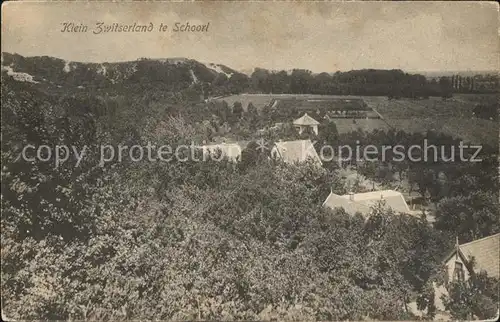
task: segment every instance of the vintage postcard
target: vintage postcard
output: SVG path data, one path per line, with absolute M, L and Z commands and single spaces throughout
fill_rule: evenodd
M 499 5 L 495 2 L 356 2 L 291 1 L 109 2 L 9 1 L 2 4 L 1 59 L 1 305 L 3 320 L 162 320 L 327 321 L 352 320 L 496 320 L 499 315 L 500 242 L 499 155 Z

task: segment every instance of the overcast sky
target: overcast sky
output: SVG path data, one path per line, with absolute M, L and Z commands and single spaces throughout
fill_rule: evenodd
M 499 22 L 498 6 L 493 2 L 374 2 L 300 3 L 284 2 L 264 3 L 260 2 L 242 3 L 217 2 L 203 3 L 50 3 L 11 2 L 3 5 L 2 16 L 2 51 L 28 56 L 49 55 L 73 61 L 102 62 L 134 60 L 140 57 L 162 58 L 185 57 L 205 62 L 221 63 L 242 71 L 258 67 L 273 69 L 305 68 L 315 72 L 373 68 L 391 69 L 396 68 L 414 71 L 499 70 Z M 130 24 L 152 22 L 156 27 L 163 22 L 172 27 L 177 22 L 210 23 L 209 32 L 200 34 L 164 32 L 140 33 L 113 33 L 94 35 L 91 31 L 99 20 L 107 24 L 116 23 Z M 60 33 L 62 22 L 84 23 L 90 27 L 87 33 Z

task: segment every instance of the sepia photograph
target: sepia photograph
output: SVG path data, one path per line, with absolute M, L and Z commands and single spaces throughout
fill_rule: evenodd
M 1 36 L 1 318 L 6 321 L 150 321 L 497 321 L 500 315 L 500 83 L 499 3 L 482 1 L 64 1 L 6 1 L 2 3 Z

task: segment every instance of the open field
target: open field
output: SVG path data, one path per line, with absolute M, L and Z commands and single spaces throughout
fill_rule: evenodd
M 353 123 L 353 119 L 349 119 L 334 119 L 333 121 L 335 124 L 339 133 L 346 133 L 359 130 L 360 129 L 367 132 L 371 132 L 376 129 L 389 130 L 390 126 L 383 120 L 379 119 L 355 119 L 356 123 Z
M 399 119 L 388 119 L 387 121 L 395 128 L 404 130 L 408 132 L 422 132 L 430 130 L 443 133 L 463 140 L 466 142 L 478 144 L 487 144 L 494 147 L 498 145 L 498 124 L 495 122 L 481 119 L 477 119 L 450 117 L 434 118 L 436 117 L 427 117 L 425 118 Z
M 324 95 L 300 95 L 278 94 L 240 94 L 219 99 L 224 100 L 230 105 L 239 100 L 243 105 L 245 109 L 250 101 L 260 110 L 274 98 L 288 98 L 292 97 L 313 99 L 344 98 L 348 99 L 361 98 L 366 102 L 368 106 L 376 110 L 383 116 L 384 120 L 376 119 L 357 119 L 355 124 L 352 119 L 334 119 L 339 133 L 354 131 L 360 128 L 364 131 L 372 131 L 376 129 L 388 130 L 392 128 L 404 130 L 410 132 L 424 132 L 430 130 L 454 136 L 468 142 L 488 144 L 494 146 L 498 146 L 498 122 L 475 118 L 472 112 L 476 105 L 495 102 L 498 97 L 492 94 L 455 94 L 451 99 L 443 100 L 438 97 L 433 97 L 423 100 L 402 99 L 396 100 L 390 100 L 386 97 L 372 96 L 346 96 Z
M 473 118 L 472 112 L 476 105 L 488 102 L 496 102 L 496 96 L 492 95 L 464 95 L 456 94 L 455 96 L 447 100 L 435 97 L 423 100 L 402 99 L 396 100 L 389 100 L 385 98 L 378 97 L 374 99 L 367 97 L 364 98 L 369 106 L 375 108 L 383 115 L 388 118 L 395 119 L 417 117 L 448 117 Z
M 480 119 L 453 117 L 440 117 L 440 118 L 429 116 L 431 117 L 395 118 L 387 117 L 383 120 L 379 119 L 357 119 L 355 124 L 352 119 L 335 119 L 334 121 L 339 133 L 347 133 L 360 129 L 364 131 L 371 132 L 376 129 L 387 131 L 391 129 L 399 130 L 403 130 L 407 132 L 419 132 L 434 131 L 460 138 L 466 142 L 475 143 L 487 144 L 491 146 L 498 146 L 498 125 L 496 122 Z
M 264 106 L 268 104 L 275 95 L 257 94 L 243 94 L 239 95 L 233 95 L 219 98 L 215 100 L 222 101 L 226 101 L 230 107 L 236 102 L 241 102 L 243 107 L 245 110 L 250 102 L 260 111 Z
M 404 130 L 410 132 L 422 132 L 430 130 L 443 133 L 458 138 L 460 138 L 467 142 L 487 144 L 493 146 L 498 146 L 498 122 L 476 118 L 473 114 L 473 110 L 477 104 L 491 102 L 496 100 L 496 95 L 463 95 L 457 94 L 452 98 L 444 101 L 440 98 L 432 98 L 424 100 L 414 100 L 408 99 L 394 100 L 366 99 L 368 105 L 377 104 L 374 108 L 380 113 L 391 127 Z
M 491 94 L 456 94 L 451 98 L 447 100 L 443 100 L 438 97 L 433 97 L 421 100 L 406 99 L 390 100 L 384 96 L 352 96 L 299 94 L 242 94 L 238 95 L 233 95 L 217 99 L 218 100 L 224 100 L 231 106 L 237 101 L 242 102 L 244 109 L 251 101 L 259 110 L 275 98 L 289 98 L 312 99 L 327 99 L 331 98 L 338 99 L 353 99 L 360 98 L 364 100 L 370 108 L 376 108 L 384 117 L 397 118 L 405 118 L 417 116 L 422 116 L 427 117 L 431 115 L 436 116 L 459 117 L 472 117 L 472 109 L 478 104 L 496 102 L 498 96 Z
M 218 100 L 225 101 L 231 106 L 237 101 L 241 102 L 245 110 L 249 102 L 252 102 L 255 107 L 259 110 L 263 108 L 266 105 L 270 103 L 272 99 L 287 98 L 310 99 L 346 99 L 365 98 L 361 96 L 351 96 L 329 95 L 298 94 L 240 94 L 238 95 L 233 95 L 215 99 Z

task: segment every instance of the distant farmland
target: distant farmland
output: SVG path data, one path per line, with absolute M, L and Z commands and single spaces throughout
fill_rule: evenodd
M 416 117 L 448 117 L 473 118 L 473 110 L 476 105 L 482 103 L 496 99 L 495 95 L 457 95 L 452 98 L 444 101 L 440 98 L 433 98 L 422 100 L 414 100 L 408 99 L 392 100 L 384 99 L 370 100 L 370 98 L 364 98 L 368 105 L 377 109 L 383 115 L 393 119 Z
M 260 110 L 274 99 L 278 99 L 280 98 L 285 99 L 289 98 L 306 99 L 353 99 L 358 98 L 365 99 L 365 97 L 359 96 L 346 96 L 324 95 L 300 94 L 240 94 L 238 95 L 233 95 L 216 99 L 221 101 L 223 100 L 227 102 L 231 106 L 237 101 L 241 103 L 245 109 L 250 102 L 259 110 Z
M 486 144 L 494 147 L 498 146 L 498 123 L 491 121 L 481 119 L 477 119 L 450 117 L 437 118 L 433 117 L 422 117 L 424 118 L 402 119 L 389 119 L 388 122 L 390 124 L 395 128 L 407 131 L 408 132 L 423 132 L 430 130 L 450 135 L 456 138 L 460 138 L 466 142 L 478 144 Z
M 260 111 L 263 107 L 269 104 L 272 99 L 276 95 L 258 94 L 243 94 L 239 95 L 233 95 L 216 99 L 220 101 L 226 101 L 230 107 L 236 102 L 240 102 L 245 110 L 250 102 Z
M 496 96 L 487 94 L 482 95 L 464 94 L 457 94 L 453 98 L 444 101 L 439 98 L 432 98 L 425 100 L 412 100 L 410 99 L 377 101 L 376 109 L 384 116 L 384 118 L 391 127 L 409 132 L 424 132 L 430 130 L 450 135 L 468 142 L 487 144 L 493 146 L 498 146 L 498 139 L 499 127 L 497 122 L 483 119 L 476 118 L 473 114 L 473 110 L 476 105 L 487 102 L 496 102 Z M 370 99 L 367 97 L 367 104 L 370 105 Z
M 364 100 L 369 107 L 375 109 L 382 115 L 384 119 L 357 119 L 355 124 L 351 118 L 333 120 L 340 134 L 355 131 L 359 129 L 370 132 L 376 129 L 387 130 L 391 129 L 402 130 L 409 132 L 424 132 L 430 130 L 454 136 L 468 142 L 488 144 L 494 146 L 498 146 L 498 122 L 475 118 L 472 112 L 475 105 L 496 100 L 498 96 L 486 94 L 456 94 L 453 98 L 446 100 L 434 97 L 422 100 L 403 99 L 395 100 L 390 100 L 386 97 L 364 96 L 307 95 L 271 94 L 240 94 L 219 99 L 224 100 L 231 106 L 236 101 L 240 101 L 245 109 L 250 101 L 259 110 L 276 98 L 321 99 L 351 99 L 360 98 Z
M 375 130 L 375 129 L 388 130 L 391 128 L 384 120 L 378 119 L 356 119 L 355 121 L 356 123 L 353 122 L 353 119 L 334 119 L 333 121 L 336 125 L 337 129 L 339 133 L 346 133 L 359 130 L 360 129 L 364 131 L 371 132 Z

